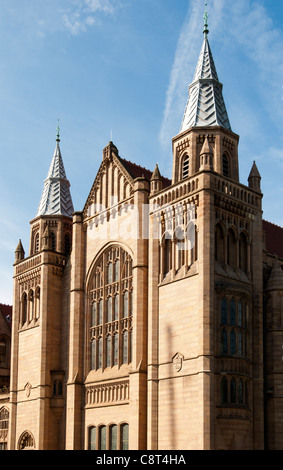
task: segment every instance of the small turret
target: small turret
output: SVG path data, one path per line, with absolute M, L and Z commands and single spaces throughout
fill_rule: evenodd
M 154 171 L 151 177 L 150 186 L 151 190 L 151 194 L 154 194 L 162 190 L 162 181 L 160 172 L 158 166 L 158 164 L 156 164 Z
M 19 242 L 15 251 L 15 263 L 17 263 L 24 259 L 25 257 L 25 253 L 21 240 L 19 240 Z
M 200 153 L 200 170 L 212 170 L 213 168 L 213 151 L 211 146 L 209 142 L 208 135 L 206 135 L 203 146 Z
M 256 191 L 261 192 L 261 176 L 256 165 L 255 161 L 254 160 L 253 164 L 248 180 L 249 184 L 249 188 L 250 188 Z

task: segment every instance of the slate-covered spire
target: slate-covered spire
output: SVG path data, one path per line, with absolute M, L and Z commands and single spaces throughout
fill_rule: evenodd
M 207 126 L 221 126 L 231 131 L 230 123 L 222 93 L 222 85 L 219 81 L 210 46 L 207 37 L 209 32 L 208 27 L 208 17 L 206 9 L 204 17 L 204 39 L 194 76 L 192 83 L 189 87 L 189 95 L 182 122 L 181 131 L 182 132 L 192 127 Z
M 46 215 L 62 215 L 71 217 L 74 210 L 70 190 L 70 184 L 67 179 L 61 154 L 60 147 L 60 130 L 58 124 L 57 131 L 56 146 L 52 160 L 46 180 L 44 182 L 44 186 L 37 214 L 37 216 Z

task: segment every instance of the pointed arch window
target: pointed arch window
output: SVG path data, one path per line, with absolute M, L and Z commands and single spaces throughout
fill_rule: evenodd
M 183 161 L 182 170 L 182 179 L 184 179 L 188 177 L 189 175 L 189 157 L 190 156 L 186 155 Z
M 56 251 L 56 237 L 54 232 L 53 231 L 50 233 L 51 241 L 51 249 L 52 251 Z
M 38 253 L 40 249 L 40 242 L 39 233 L 38 231 L 35 235 L 34 240 L 34 253 Z
M 131 342 L 132 334 L 133 312 L 132 303 L 133 287 L 132 260 L 129 254 L 119 246 L 113 246 L 103 253 L 94 267 L 93 274 L 90 284 L 90 370 L 103 369 L 107 367 L 119 366 L 131 363 L 132 347 Z
M 7 450 L 8 433 L 9 429 L 9 413 L 8 409 L 4 408 L 3 407 L 0 411 L 0 450 Z
M 225 154 L 223 154 L 222 161 L 222 170 L 223 176 L 227 177 L 231 176 L 230 175 L 229 160 L 227 155 Z

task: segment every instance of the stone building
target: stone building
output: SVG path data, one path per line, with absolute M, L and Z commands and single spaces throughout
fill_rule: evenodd
M 239 181 L 238 136 L 231 127 L 208 39 L 208 29 L 205 21 L 203 42 L 179 134 L 173 138 L 173 173 L 170 181 L 160 175 L 158 167 L 149 171 L 121 157 L 116 146 L 110 141 L 103 151 L 101 163 L 82 212 L 74 212 L 70 190 L 61 155 L 59 130 L 54 154 L 37 213 L 30 223 L 30 245 L 27 257 L 21 244 L 17 248 L 15 257 L 10 399 L 6 406 L 9 428 L 8 449 L 159 449 L 283 449 L 283 367 L 282 356 L 283 334 L 283 247 L 283 229 L 262 220 L 261 176 L 254 162 L 246 185 Z

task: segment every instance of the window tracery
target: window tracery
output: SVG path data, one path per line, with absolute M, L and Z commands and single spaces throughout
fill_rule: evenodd
M 132 335 L 133 305 L 132 297 L 133 293 L 132 259 L 128 253 L 120 247 L 114 246 L 103 253 L 94 268 L 90 290 L 90 370 L 103 369 L 107 367 L 119 366 L 130 363 L 132 359 L 132 347 L 131 343 Z

